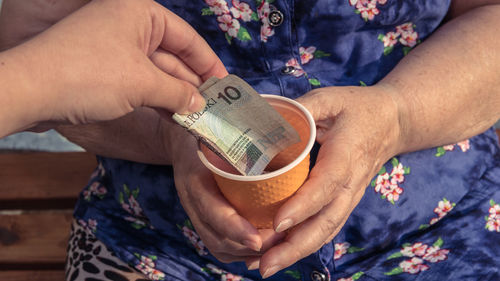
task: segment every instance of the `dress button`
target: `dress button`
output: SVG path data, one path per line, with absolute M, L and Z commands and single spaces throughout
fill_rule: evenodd
M 282 68 L 281 71 L 282 74 L 293 74 L 296 70 L 296 68 L 292 66 L 286 66 Z
M 329 281 L 326 275 L 325 274 L 315 270 L 311 272 L 311 276 L 310 276 L 312 281 Z
M 282 13 L 278 10 L 274 10 L 270 12 L 268 16 L 269 25 L 275 27 L 281 25 L 284 19 L 284 17 Z

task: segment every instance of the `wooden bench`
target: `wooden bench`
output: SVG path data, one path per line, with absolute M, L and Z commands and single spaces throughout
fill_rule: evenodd
M 84 152 L 64 153 L 26 152 L 6 152 L 0 154 L 0 281 L 19 281 L 28 280 L 51 281 L 64 280 L 64 266 L 66 255 L 66 249 L 73 209 L 76 199 L 96 165 L 95 156 Z
M 96 165 L 95 156 L 85 152 L 67 153 L 49 153 L 39 152 L 23 153 L 17 152 L 13 153 L 0 153 L 0 281 L 22 281 L 26 280 L 47 281 L 64 280 L 64 266 L 66 255 L 66 245 L 68 239 L 73 207 L 77 197 Z M 500 137 L 500 129 L 496 132 Z

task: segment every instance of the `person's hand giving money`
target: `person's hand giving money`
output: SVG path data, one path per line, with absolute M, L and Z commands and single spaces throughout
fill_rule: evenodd
M 38 130 L 51 128 L 58 124 L 84 124 L 115 119 L 131 112 L 137 107 L 150 107 L 172 112 L 193 112 L 203 107 L 204 101 L 193 84 L 201 82 L 199 78 L 194 81 L 183 81 L 170 74 L 185 69 L 199 77 L 205 78 L 225 72 L 224 66 L 202 37 L 182 19 L 153 1 L 124 1 L 102 0 L 91 2 L 24 43 L 0 53 L 2 96 L 0 107 L 4 113 L 0 117 L 0 137 L 19 131 L 34 128 Z M 22 4 L 3 1 L 6 6 L 1 16 L 9 12 L 9 7 Z M 7 36 L 2 33 L 2 40 Z M 6 45 L 16 44 L 11 41 Z

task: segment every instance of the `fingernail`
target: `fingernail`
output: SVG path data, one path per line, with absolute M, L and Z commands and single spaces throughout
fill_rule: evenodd
M 263 274 L 262 273 L 262 278 L 264 279 L 269 277 L 276 273 L 279 269 L 279 266 L 273 266 L 265 270 Z
M 254 270 L 259 268 L 260 264 L 260 259 L 256 259 L 256 260 L 249 262 L 247 265 L 248 270 Z
M 293 226 L 293 221 L 290 219 L 286 219 L 282 221 L 281 221 L 276 228 L 275 231 L 278 233 L 282 232 L 288 229 Z
M 260 252 L 261 246 L 261 245 L 255 241 L 251 240 L 245 240 L 243 241 L 243 245 L 244 245 L 249 248 L 253 250 L 258 252 L 259 250 Z
M 199 111 L 203 109 L 206 105 L 206 103 L 204 99 L 201 95 L 197 94 L 193 94 L 191 98 L 190 102 L 188 106 L 188 111 L 191 113 Z

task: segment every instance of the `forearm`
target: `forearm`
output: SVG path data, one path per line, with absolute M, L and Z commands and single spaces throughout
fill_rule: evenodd
M 26 54 L 16 49 L 14 49 L 0 53 L 0 137 L 6 136 L 12 133 L 27 129 L 35 125 L 37 122 L 46 118 L 44 111 L 49 108 L 49 97 L 44 94 L 46 91 L 42 88 L 43 84 L 38 83 L 39 78 L 35 74 L 37 71 Z
M 500 44 L 497 28 L 500 24 L 500 5 L 491 5 L 474 9 L 447 23 L 423 43 L 408 54 L 389 75 L 376 85 L 385 88 L 391 93 L 399 109 L 401 133 L 402 138 L 400 152 L 406 152 L 456 142 L 477 135 L 492 126 L 500 117 L 500 53 L 496 50 Z
M 84 5 L 90 1 L 88 0 L 33 0 L 29 1 L 9 0 L 3 0 L 3 5 L 0 14 L 0 50 L 4 50 L 15 46 L 41 32 L 51 26 L 55 23 Z

